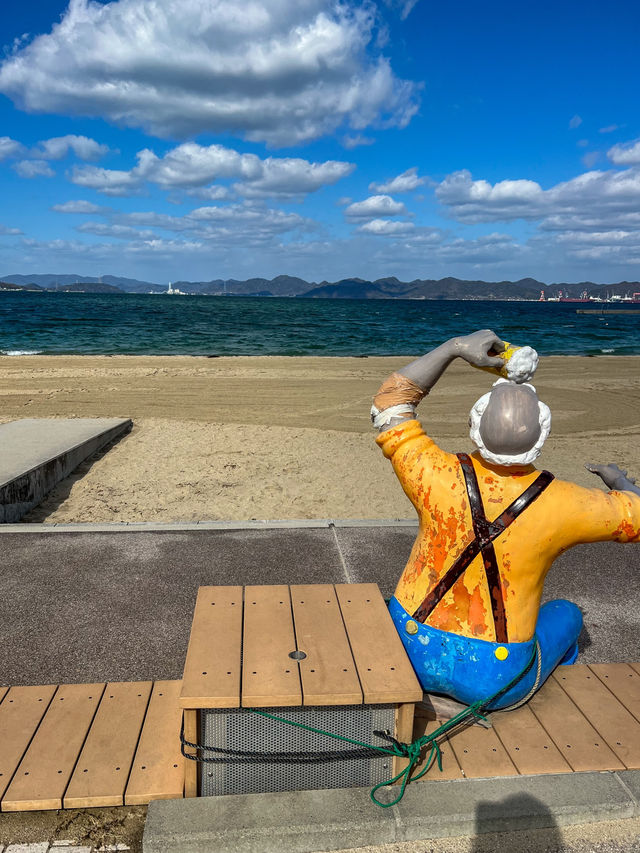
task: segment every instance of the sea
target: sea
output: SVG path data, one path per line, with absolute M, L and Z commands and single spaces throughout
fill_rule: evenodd
M 320 300 L 297 298 L 182 296 L 161 294 L 113 294 L 0 292 L 0 355 L 7 356 L 44 354 L 242 356 L 256 355 L 301 356 L 371 356 L 414 355 L 425 352 L 451 337 L 487 327 L 512 344 L 533 346 L 542 355 L 580 355 L 587 356 L 640 354 L 640 312 L 636 310 L 601 315 L 576 313 L 582 309 L 612 309 L 617 306 L 558 302 L 421 300 Z

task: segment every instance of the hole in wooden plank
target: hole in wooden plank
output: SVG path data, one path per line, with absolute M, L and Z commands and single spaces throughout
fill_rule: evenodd
M 176 764 L 174 764 L 173 767 L 176 768 L 179 766 Z
M 146 769 L 146 766 L 142 765 L 144 766 L 141 766 L 141 769 L 144 770 Z
M 115 769 L 116 771 L 120 771 L 121 768 L 120 767 L 116 767 Z
M 307 656 L 305 652 L 301 651 L 297 651 L 293 650 L 295 651 L 290 652 L 288 656 L 292 659 L 297 660 L 302 660 L 306 658 Z
M 202 673 L 203 675 L 207 675 L 207 671 L 203 671 Z

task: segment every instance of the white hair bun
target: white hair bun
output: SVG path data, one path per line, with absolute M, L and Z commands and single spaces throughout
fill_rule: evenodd
M 539 358 L 537 351 L 529 346 L 525 346 L 516 350 L 510 358 L 505 363 L 506 378 L 519 384 L 527 382 L 532 378 L 538 366 Z

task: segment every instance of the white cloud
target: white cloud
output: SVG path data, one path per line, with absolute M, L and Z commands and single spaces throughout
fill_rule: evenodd
M 5 236 L 14 236 L 21 235 L 23 232 L 19 229 L 14 227 L 10 227 L 0 224 L 0 235 Z
M 420 178 L 417 173 L 418 167 L 412 167 L 389 181 L 381 183 L 370 182 L 369 188 L 371 191 L 379 193 L 399 193 L 412 191 L 426 182 L 426 178 Z
M 52 210 L 57 212 L 73 214 L 98 214 L 109 210 L 109 208 L 105 208 L 85 200 L 70 200 L 70 201 L 52 206 Z
M 417 87 L 411 82 L 399 80 L 373 40 L 377 16 L 373 3 L 351 5 L 325 0 L 227 0 L 123 0 L 101 3 L 84 0 L 72 0 L 60 23 L 25 46 L 18 45 L 0 68 L 0 90 L 26 111 L 95 116 L 162 136 L 183 136 L 206 132 L 229 132 L 275 145 L 287 145 L 320 137 L 346 124 L 358 131 L 370 125 L 405 127 L 417 109 Z M 403 11 L 413 5 L 405 0 Z
M 536 182 L 528 180 L 504 180 L 492 185 L 484 180 L 474 180 L 467 170 L 448 175 L 436 188 L 436 198 L 449 209 L 452 216 L 460 222 L 473 223 L 522 219 L 533 221 L 560 215 L 603 215 L 618 216 L 622 213 L 636 211 L 640 203 L 640 169 L 630 169 L 622 171 L 590 171 L 545 190 Z
M 394 216 L 401 215 L 407 215 L 408 212 L 404 204 L 396 201 L 387 195 L 374 195 L 362 201 L 353 203 L 346 208 L 344 212 L 346 217 L 350 220 L 355 220 Z
M 420 0 L 383 0 L 386 6 L 393 9 L 398 9 L 401 20 L 405 20 Z
M 36 148 L 31 151 L 30 155 L 40 159 L 57 160 L 62 159 L 68 155 L 69 151 L 73 151 L 78 158 L 84 160 L 95 160 L 109 153 L 109 147 L 85 136 L 70 135 L 56 137 L 40 142 Z
M 13 168 L 21 177 L 30 179 L 38 177 L 52 177 L 56 174 L 45 160 L 22 160 L 14 164 Z
M 156 234 L 150 230 L 139 230 L 130 226 L 104 223 L 88 222 L 77 226 L 77 231 L 102 236 L 113 237 L 121 239 L 142 239 L 151 240 L 156 238 Z
M 161 158 L 148 148 L 137 153 L 137 165 L 129 171 L 109 170 L 93 166 L 74 167 L 71 178 L 73 183 L 94 189 L 109 195 L 126 195 L 138 193 L 146 182 L 152 183 L 166 190 L 181 190 L 214 200 L 229 192 L 221 193 L 208 184 L 217 180 L 240 179 L 234 188 L 239 194 L 251 197 L 289 197 L 306 194 L 335 183 L 352 172 L 356 165 L 347 162 L 331 161 L 316 163 L 298 158 L 260 158 L 253 154 L 242 154 L 235 150 L 221 145 L 202 146 L 190 141 L 169 151 Z
M 349 135 L 350 134 L 343 136 L 342 143 L 346 149 L 351 150 L 361 146 L 368 146 L 375 143 L 375 139 L 361 134 Z
M 314 192 L 325 186 L 333 184 L 352 173 L 355 168 L 355 164 L 338 161 L 328 161 L 321 163 L 313 163 L 299 158 L 268 158 L 262 162 L 262 175 L 251 181 L 236 184 L 235 189 L 242 195 L 249 197 L 289 197 Z
M 360 226 L 358 230 L 365 233 L 382 236 L 396 236 L 399 234 L 405 234 L 415 229 L 414 223 L 406 222 L 393 221 L 382 219 L 374 219 Z
M 599 129 L 599 133 L 603 134 L 607 134 L 615 131 L 619 129 L 620 126 L 616 124 L 611 124 L 613 125 L 606 126 Z
M 230 198 L 233 195 L 227 187 L 219 185 L 211 185 L 213 186 L 193 188 L 185 191 L 187 195 L 203 200 L 212 201 L 218 201 Z
M 592 151 L 584 154 L 581 159 L 583 163 L 587 169 L 593 169 L 593 168 L 600 158 L 601 155 L 599 151 Z
M 125 196 L 134 195 L 141 191 L 142 181 L 134 168 L 131 172 L 120 170 L 110 170 L 93 166 L 74 167 L 71 176 L 71 180 L 74 184 L 92 189 L 110 196 Z
M 24 156 L 26 149 L 21 143 L 9 137 L 5 136 L 0 138 L 0 161 L 6 159 Z
M 614 145 L 607 153 L 608 158 L 616 165 L 640 165 L 640 139 Z
M 580 116 L 576 114 L 570 119 L 569 124 L 569 129 L 575 129 L 580 126 L 583 122 L 583 120 Z

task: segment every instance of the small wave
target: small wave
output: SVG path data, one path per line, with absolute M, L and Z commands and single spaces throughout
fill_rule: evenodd
M 609 354 L 614 352 L 616 350 L 613 348 L 603 348 L 602 350 L 601 348 L 601 353 L 605 354 Z
M 35 355 L 43 353 L 39 350 L 0 350 L 0 355 L 13 356 Z

